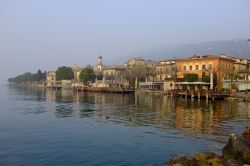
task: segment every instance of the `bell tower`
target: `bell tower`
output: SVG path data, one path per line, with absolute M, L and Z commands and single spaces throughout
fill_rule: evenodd
M 103 65 L 103 57 L 100 55 L 98 58 L 98 65 Z
M 98 58 L 98 59 L 97 63 L 95 67 L 95 71 L 100 72 L 102 71 L 103 63 L 103 58 L 101 54 Z

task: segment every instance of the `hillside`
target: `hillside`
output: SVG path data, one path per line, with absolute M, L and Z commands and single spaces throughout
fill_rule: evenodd
M 222 53 L 230 55 L 235 57 L 244 58 L 250 59 L 250 42 L 247 42 L 247 40 L 239 39 L 238 40 L 218 41 L 209 42 L 194 44 L 188 44 L 172 47 L 154 50 L 151 50 L 144 53 L 140 54 L 142 58 L 143 57 L 148 59 L 159 60 L 167 59 L 175 57 L 177 58 L 193 56 L 191 55 L 196 54 L 213 54 L 218 55 Z

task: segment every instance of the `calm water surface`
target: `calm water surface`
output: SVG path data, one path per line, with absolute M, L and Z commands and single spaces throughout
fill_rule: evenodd
M 3 85 L 0 89 L 0 166 L 26 166 L 30 165 L 41 166 L 68 166 L 81 165 L 100 166 L 108 165 L 122 166 L 131 165 L 165 165 L 167 161 L 177 153 L 186 153 L 191 155 L 198 151 L 213 151 L 219 153 L 221 149 L 227 141 L 228 134 L 232 132 L 241 133 L 245 126 L 250 125 L 250 103 L 231 101 L 217 101 L 174 99 L 168 98 L 167 96 L 135 95 L 104 94 L 92 93 L 77 93 L 70 91 L 59 91 L 36 89 L 11 88 Z

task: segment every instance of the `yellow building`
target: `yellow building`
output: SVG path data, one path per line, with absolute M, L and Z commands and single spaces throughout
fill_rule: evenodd
M 186 59 L 182 59 L 176 60 L 177 68 L 177 78 L 184 78 L 184 75 L 187 74 L 193 73 L 198 75 L 198 81 L 202 81 L 203 76 L 209 76 L 213 73 L 213 77 L 217 79 L 217 85 L 214 89 L 219 91 L 222 89 L 223 79 L 230 78 L 232 73 L 233 71 L 234 73 L 234 63 L 235 61 L 231 59 L 225 58 L 219 56 L 209 55 L 203 55 L 201 56 L 195 55 L 191 57 Z

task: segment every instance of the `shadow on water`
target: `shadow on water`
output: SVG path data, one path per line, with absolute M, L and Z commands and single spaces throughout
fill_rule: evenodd
M 57 118 L 73 117 L 80 118 L 91 118 L 100 123 L 114 123 L 123 124 L 129 126 L 149 126 L 156 127 L 163 130 L 170 130 L 177 129 L 183 133 L 199 137 L 210 137 L 213 139 L 220 140 L 220 136 L 224 136 L 233 131 L 237 132 L 238 128 L 243 128 L 247 125 L 249 125 L 250 113 L 250 104 L 248 103 L 233 101 L 211 101 L 192 99 L 186 99 L 182 98 L 172 99 L 166 96 L 152 95 L 132 95 L 112 94 L 90 93 L 75 92 L 70 90 L 63 90 L 39 89 L 9 88 L 9 95 L 18 102 L 25 101 L 25 105 L 22 105 L 24 113 L 34 113 L 34 114 L 50 112 L 54 113 Z M 15 107 L 13 110 L 21 110 Z

